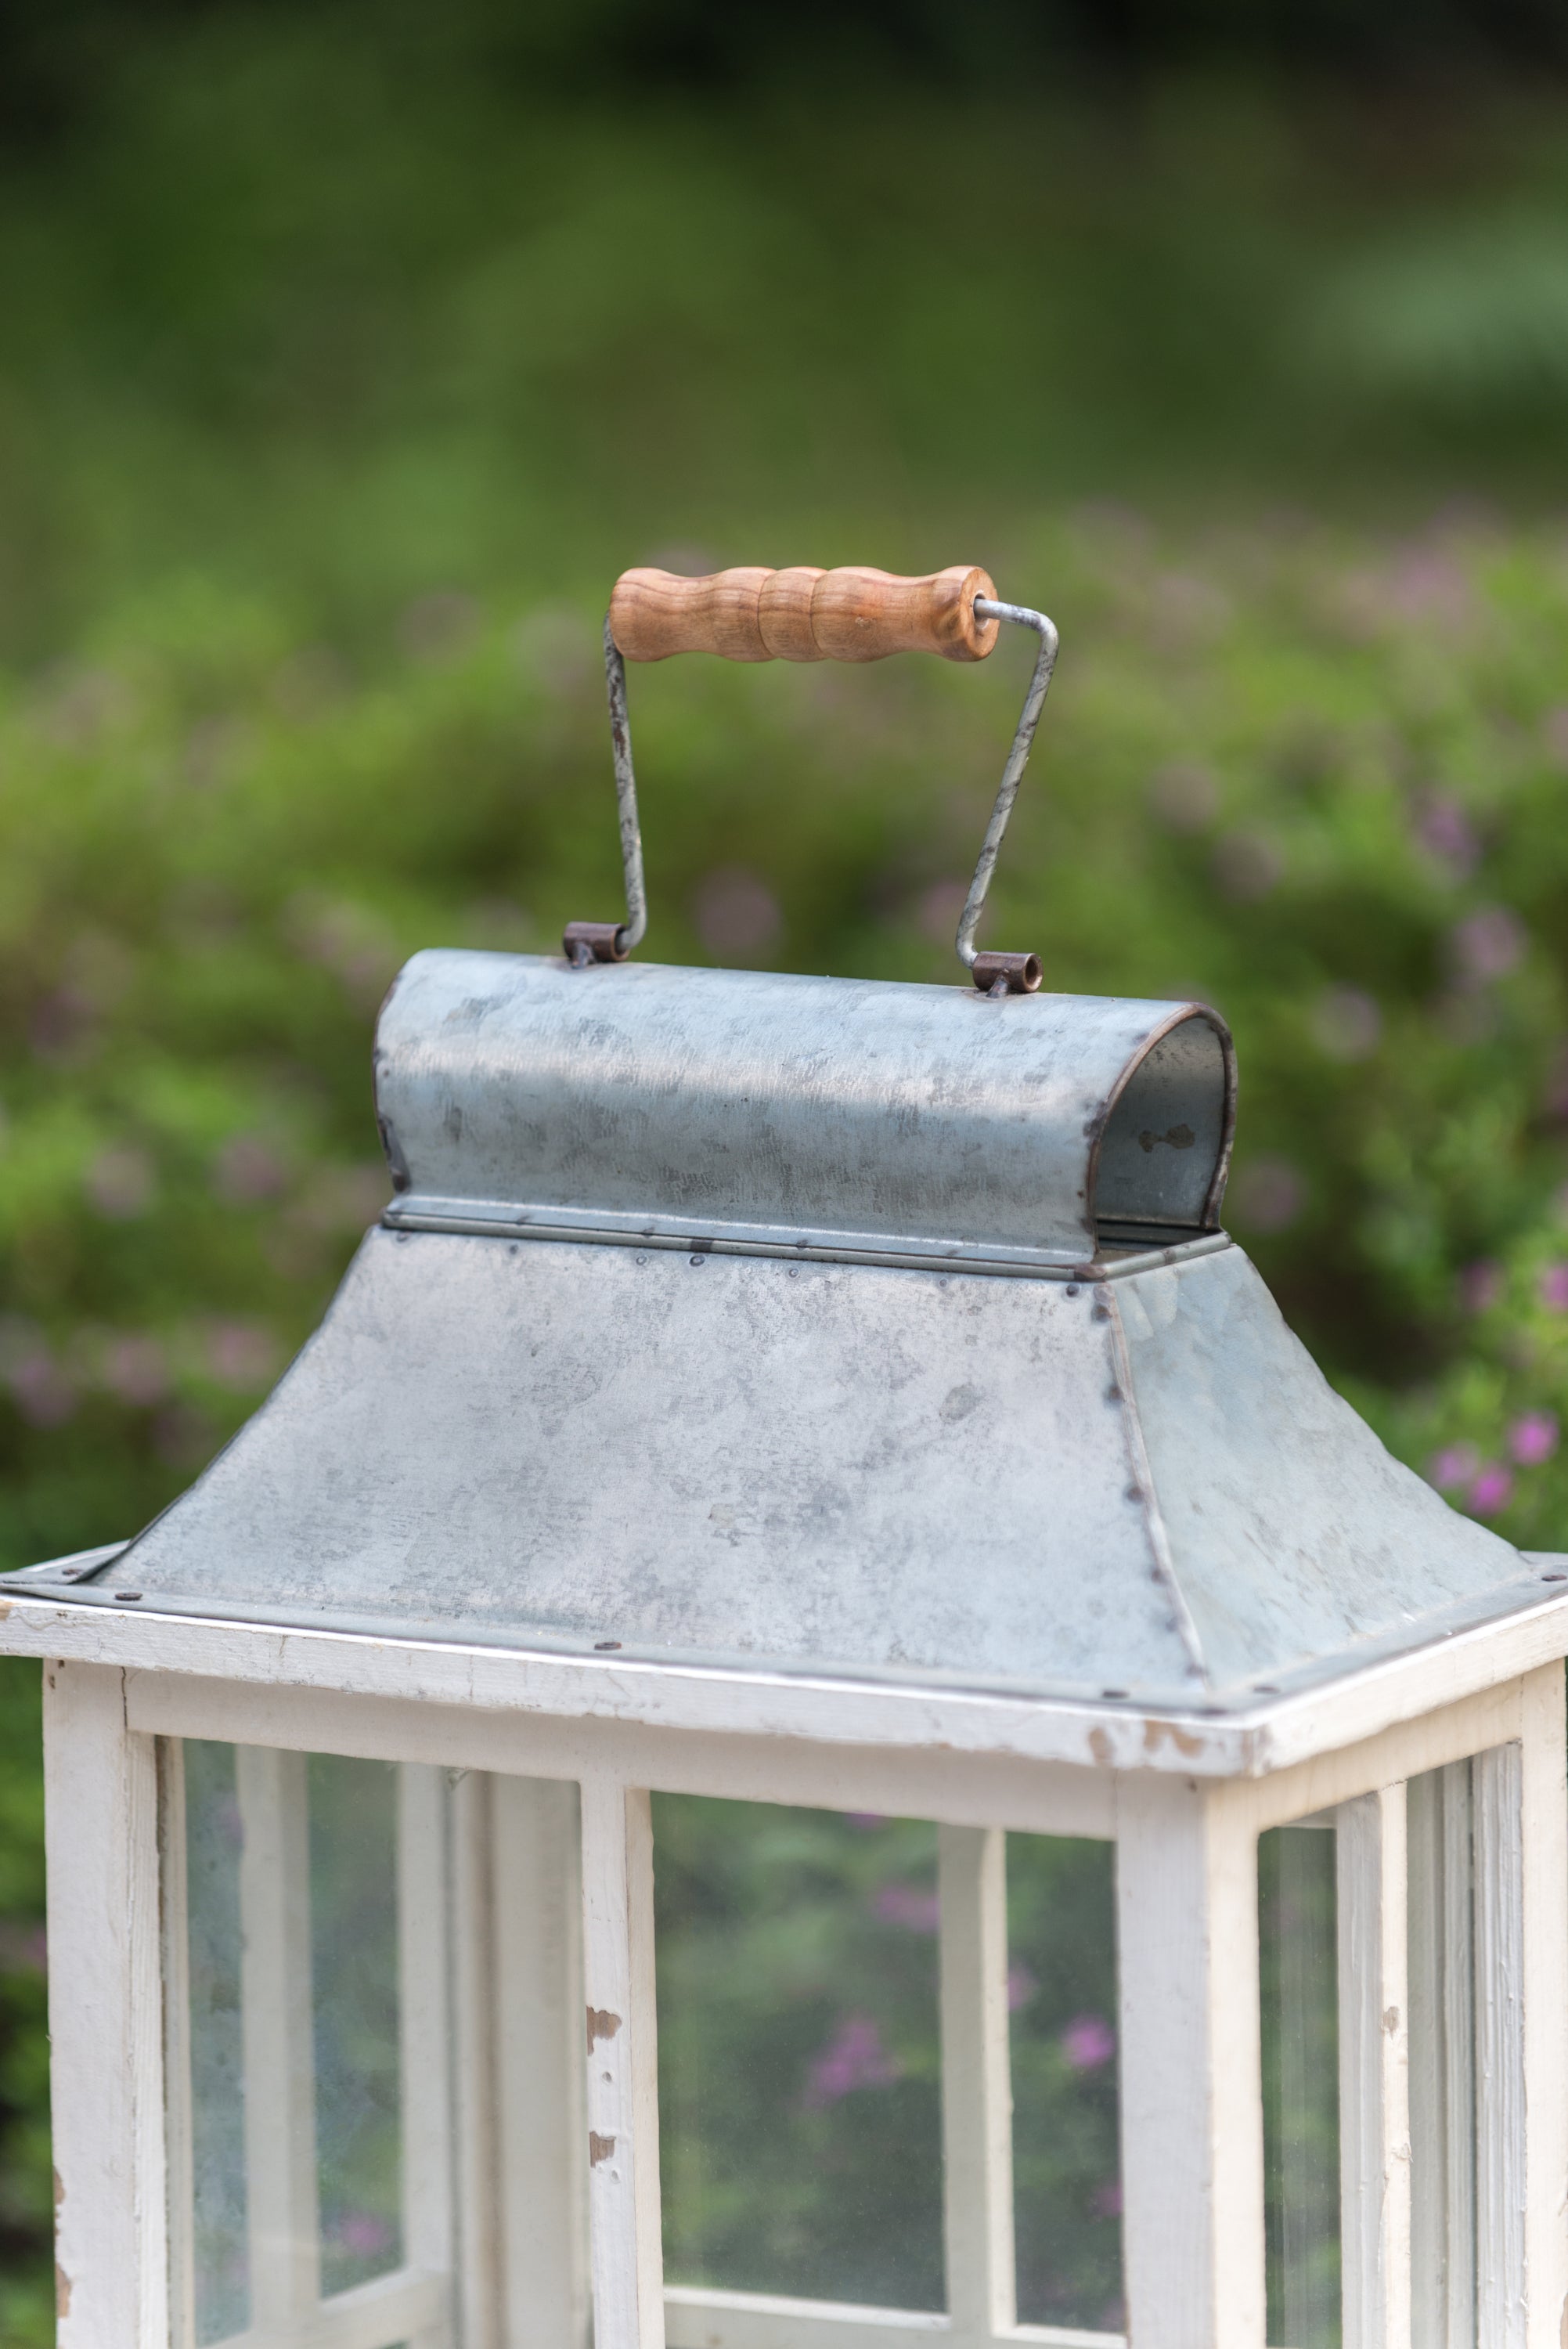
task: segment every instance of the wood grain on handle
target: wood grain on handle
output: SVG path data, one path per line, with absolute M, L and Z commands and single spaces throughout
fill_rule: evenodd
M 629 569 L 617 582 L 611 599 L 610 624 L 614 643 L 625 659 L 652 662 L 683 652 L 707 652 L 740 661 L 876 660 L 902 651 L 923 651 L 958 661 L 983 660 L 995 646 L 1000 623 L 975 618 L 975 598 L 995 599 L 989 575 L 977 566 L 955 565 L 924 577 L 903 578 L 869 568 L 735 568 L 702 578 L 687 578 L 654 569 Z

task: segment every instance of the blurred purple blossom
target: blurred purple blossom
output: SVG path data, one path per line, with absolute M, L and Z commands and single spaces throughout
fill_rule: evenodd
M 967 898 L 968 884 L 960 879 L 934 881 L 923 890 L 916 901 L 914 917 L 921 933 L 934 944 L 950 945 L 955 936 L 959 919 Z
M 1509 1447 L 1515 1461 L 1523 1467 L 1542 1464 L 1555 1451 L 1559 1438 L 1559 1424 L 1554 1415 L 1536 1410 L 1523 1414 L 1513 1425 L 1509 1433 Z
M 852 2013 L 843 2017 L 829 2044 L 813 2058 L 803 2099 L 807 2110 L 820 2110 L 858 2089 L 890 2085 L 902 2075 L 902 2064 L 883 2046 L 876 2021 L 863 2014 Z
M 1102 2218 L 1119 2218 L 1123 2208 L 1122 2189 L 1119 2178 L 1111 2178 L 1101 2182 L 1095 2190 L 1091 2206 L 1095 2216 Z
M 1148 795 L 1152 813 L 1172 830 L 1186 833 L 1201 831 L 1212 822 L 1220 809 L 1220 787 L 1211 770 L 1194 761 L 1174 761 L 1160 769 L 1150 780 Z
M 1568 1261 L 1559 1260 L 1544 1268 L 1540 1278 L 1539 1293 L 1541 1303 L 1551 1310 L 1568 1310 Z
M 43 1975 L 46 1973 L 46 1938 L 44 1924 L 7 1920 L 0 1921 L 0 1972 L 19 1972 Z
M 1260 1233 L 1283 1231 L 1296 1220 L 1305 1204 L 1307 1190 L 1304 1179 L 1292 1164 L 1281 1156 L 1265 1154 L 1246 1161 L 1237 1171 L 1233 1187 L 1233 1202 L 1240 1221 Z
M 154 1167 L 147 1153 L 132 1143 L 110 1144 L 98 1154 L 85 1173 L 84 1186 L 97 1213 L 110 1220 L 131 1220 L 145 1213 L 151 1203 L 155 1185 Z
M 1472 1313 L 1480 1313 L 1490 1310 L 1499 1300 L 1503 1289 L 1503 1269 L 1494 1261 L 1483 1259 L 1475 1261 L 1462 1269 L 1460 1276 L 1460 1291 L 1464 1309 Z
M 1116 2038 L 1110 2025 L 1102 2016 L 1086 2013 L 1076 2018 L 1066 2026 L 1059 2043 L 1064 2058 L 1070 2068 L 1077 2072 L 1096 2069 L 1111 2060 L 1116 2051 Z
M 242 1392 L 258 1389 L 268 1382 L 277 1366 L 279 1350 L 273 1335 L 261 1323 L 238 1318 L 222 1318 L 209 1322 L 203 1331 L 205 1363 L 210 1375 L 218 1382 Z
M 1555 761 L 1568 768 L 1568 706 L 1560 706 L 1547 714 L 1542 725 L 1542 735 L 1546 749 Z
M 63 1425 L 75 1413 L 77 1398 L 75 1381 L 40 1335 L 20 1321 L 9 1321 L 0 1332 L 0 1374 L 23 1418 L 35 1427 L 51 1429 Z
M 277 1153 L 260 1135 L 242 1133 L 232 1137 L 220 1148 L 214 1163 L 213 1185 L 220 1196 L 236 1205 L 256 1204 L 277 1195 L 284 1186 L 288 1172 Z
M 1449 934 L 1449 946 L 1459 983 L 1470 988 L 1481 987 L 1510 975 L 1522 960 L 1528 946 L 1528 934 L 1518 915 L 1510 907 L 1495 905 L 1482 907 L 1456 925 Z
M 333 2230 L 340 2246 L 348 2252 L 358 2257 L 372 2256 L 391 2250 L 395 2240 L 394 2230 L 384 2219 L 366 2211 L 351 2211 L 343 2215 Z
M 757 876 L 742 868 L 724 867 L 712 872 L 697 885 L 693 905 L 693 918 L 699 938 L 708 951 L 722 957 L 741 957 L 762 952 L 777 939 L 783 926 L 781 911 L 770 890 Z
M 167 1392 L 170 1381 L 163 1350 L 156 1339 L 145 1334 L 127 1333 L 109 1339 L 104 1348 L 100 1373 L 103 1386 L 123 1403 L 133 1407 L 158 1402 Z
M 1315 1039 L 1326 1057 L 1348 1063 L 1362 1061 L 1375 1051 L 1382 1033 L 1382 1013 L 1376 1000 L 1366 990 L 1344 984 L 1324 989 L 1312 1009 L 1311 1024 Z
M 881 1828 L 888 1823 L 886 1815 L 871 1812 L 855 1811 L 844 1815 L 848 1825 L 861 1832 L 871 1832 Z
M 1506 1506 L 1512 1495 L 1514 1480 L 1511 1471 L 1500 1464 L 1488 1464 L 1481 1470 L 1470 1486 L 1468 1495 L 1468 1505 L 1474 1513 L 1482 1516 L 1495 1515 Z
M 1213 851 L 1212 868 L 1221 892 L 1236 903 L 1255 903 L 1268 895 L 1283 876 L 1285 863 L 1282 851 L 1273 841 L 1255 832 L 1238 830 L 1223 835 Z
M 1027 1965 L 1019 1960 L 1014 1960 L 1008 1970 L 1006 1983 L 1008 2010 L 1012 2013 L 1017 2012 L 1029 2003 L 1038 1991 L 1038 1982 Z
M 919 1933 L 934 1934 L 939 1930 L 941 1917 L 940 1897 L 937 1891 L 905 1882 L 891 1882 L 879 1888 L 872 1898 L 873 1913 L 882 1921 L 896 1924 Z
M 1467 878 L 1473 870 L 1480 854 L 1480 843 L 1463 808 L 1452 797 L 1434 792 L 1424 795 L 1418 802 L 1414 829 L 1419 844 L 1460 879 Z
M 1441 1447 L 1429 1461 L 1426 1479 L 1440 1491 L 1451 1490 L 1467 1484 L 1476 1475 L 1480 1466 L 1479 1455 L 1473 1445 L 1462 1443 Z

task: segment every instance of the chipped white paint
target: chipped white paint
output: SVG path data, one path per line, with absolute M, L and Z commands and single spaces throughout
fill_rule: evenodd
M 48 1869 L 47 1916 L 60 2349 L 162 2349 L 170 2335 L 159 1899 L 157 1767 L 153 1742 L 127 1730 L 119 1671 L 56 1661 L 44 1671 L 46 1822 Z
M 649 1795 L 606 1777 L 590 1777 L 581 1785 L 588 2145 L 595 2349 L 665 2349 L 658 2158 L 655 1982 L 654 1971 L 652 1831 Z
M 994 1754 L 1098 1771 L 1150 1771 L 1204 1776 L 1261 1776 L 1367 1739 L 1560 1660 L 1568 1652 L 1568 1595 L 1557 1590 L 1523 1614 L 1460 1633 L 1413 1654 L 1374 1662 L 1318 1687 L 1215 1714 L 1147 1713 L 1133 1705 L 1098 1705 L 762 1671 L 740 1673 L 595 1656 L 573 1658 L 436 1642 L 215 1621 L 35 1599 L 15 1585 L 10 1614 L 0 1624 L 0 1651 L 208 1677 L 234 1687 L 317 1689 L 505 1713 L 854 1747 Z

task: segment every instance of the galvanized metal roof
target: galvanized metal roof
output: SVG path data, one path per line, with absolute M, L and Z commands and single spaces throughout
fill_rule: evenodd
M 385 1226 L 369 1233 L 324 1324 L 264 1406 L 185 1497 L 74 1591 L 196 1613 L 793 1670 L 1192 1705 L 1334 1674 L 1540 1600 L 1542 1567 L 1449 1507 L 1388 1454 L 1290 1334 L 1253 1266 L 1214 1229 L 1234 1098 L 1227 1037 L 1200 1007 L 907 988 L 467 955 L 418 957 L 392 995 L 377 1038 L 377 1101 L 399 1189 Z

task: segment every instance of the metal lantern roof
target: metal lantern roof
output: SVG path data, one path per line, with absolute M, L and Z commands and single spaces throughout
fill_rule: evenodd
M 931 988 L 439 951 L 416 957 L 392 990 L 377 1039 L 377 1105 L 397 1192 L 316 1333 L 268 1402 L 186 1495 L 72 1593 L 112 1604 L 127 1590 L 175 1612 L 690 1661 L 1190 1704 L 1242 1700 L 1541 1601 L 1540 1568 L 1447 1505 L 1390 1456 L 1291 1335 L 1253 1266 L 1216 1226 L 1234 1102 L 1229 1036 L 1202 1006 Z
M 552 1651 L 1201 1710 L 1243 1708 L 1534 1607 L 1563 1576 L 1448 1508 L 1331 1390 L 1219 1221 L 1235 1110 L 1234 1057 L 1224 1023 L 1202 1004 L 1044 994 L 1037 957 L 977 948 L 985 895 L 1051 673 L 1057 634 L 1044 616 L 996 602 L 985 574 L 960 567 L 919 582 L 865 573 L 626 574 L 605 637 L 628 920 L 569 925 L 562 958 L 430 951 L 407 965 L 384 1007 L 375 1050 L 377 1111 L 395 1194 L 315 1334 L 267 1402 L 194 1485 L 131 1544 L 29 1570 L 28 1587 L 103 1607 Z M 630 964 L 647 921 L 622 660 L 700 648 L 746 658 L 868 658 L 905 647 L 982 659 L 1005 619 L 1034 630 L 1040 651 L 956 939 L 974 986 L 942 988 Z

